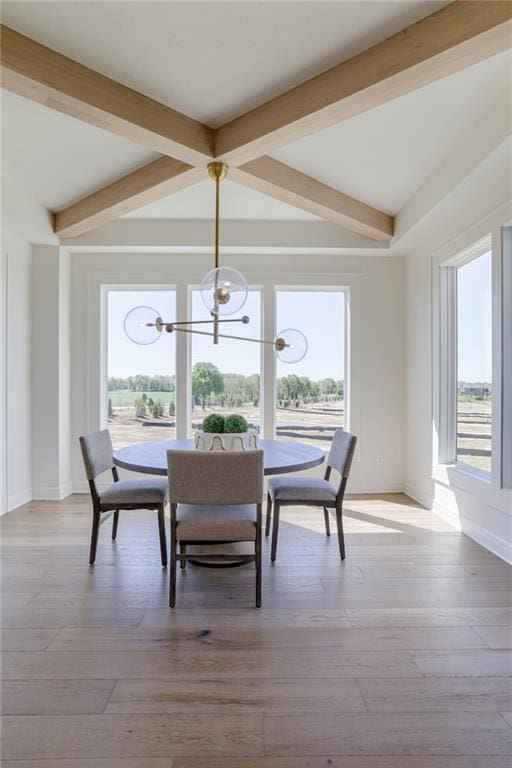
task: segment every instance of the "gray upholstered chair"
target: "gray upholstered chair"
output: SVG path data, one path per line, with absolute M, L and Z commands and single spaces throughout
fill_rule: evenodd
M 105 521 L 110 515 L 102 517 L 102 513 L 113 512 L 112 539 L 116 540 L 119 514 L 119 510 L 147 509 L 158 511 L 158 518 L 162 567 L 167 565 L 167 552 L 165 528 L 164 511 L 168 496 L 168 486 L 166 478 L 119 480 L 118 472 L 113 462 L 113 447 L 108 429 L 79 437 L 86 474 L 92 498 L 93 510 L 93 520 L 89 562 L 94 565 L 100 524 Z M 114 482 L 103 491 L 97 489 L 96 478 L 108 470 L 112 471 Z
M 341 559 L 345 559 L 345 552 L 342 511 L 344 493 L 351 466 L 357 438 L 353 435 L 341 429 L 336 429 L 328 457 L 324 478 L 304 477 L 281 477 L 271 478 L 268 485 L 266 526 L 265 535 L 269 535 L 273 506 L 273 526 L 271 550 L 271 561 L 274 562 L 276 558 L 280 511 L 281 506 L 302 505 L 323 507 L 326 535 L 330 537 L 329 508 L 335 508 L 340 555 Z M 337 489 L 329 482 L 332 469 L 340 474 L 340 482 Z
M 176 566 L 179 559 L 181 568 L 185 568 L 187 560 L 197 559 L 199 555 L 187 554 L 187 544 L 216 545 L 234 542 L 254 542 L 254 554 L 241 555 L 225 554 L 208 554 L 200 556 L 201 561 L 233 563 L 234 556 L 237 562 L 256 562 L 256 608 L 261 606 L 261 529 L 263 486 L 263 450 L 235 452 L 212 452 L 171 450 L 167 452 L 170 508 L 171 512 L 170 543 L 170 606 L 174 608 L 176 600 Z M 180 550 L 177 554 L 178 543 Z

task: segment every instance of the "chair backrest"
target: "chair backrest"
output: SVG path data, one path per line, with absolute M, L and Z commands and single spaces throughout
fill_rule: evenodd
M 167 454 L 170 503 L 206 505 L 220 505 L 253 504 L 261 503 L 263 495 L 263 450 L 255 450 L 234 452 L 169 450 Z
M 357 440 L 355 436 L 348 432 L 342 429 L 337 429 L 334 434 L 331 446 L 327 460 L 327 466 L 335 470 L 341 475 L 342 479 L 348 478 Z
M 108 430 L 103 430 L 86 435 L 79 438 L 87 479 L 92 481 L 101 474 L 106 471 L 112 469 L 113 465 L 113 448 L 111 438 Z

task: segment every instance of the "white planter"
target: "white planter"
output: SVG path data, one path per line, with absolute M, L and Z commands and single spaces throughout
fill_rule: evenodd
M 256 430 L 252 429 L 244 433 L 206 433 L 201 430 L 195 433 L 194 441 L 195 449 L 205 451 L 237 451 L 254 450 L 258 448 L 258 434 Z

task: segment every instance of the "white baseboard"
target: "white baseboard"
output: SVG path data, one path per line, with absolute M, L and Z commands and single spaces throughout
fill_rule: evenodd
M 7 501 L 7 512 L 13 511 L 15 509 L 31 501 L 33 497 L 31 490 L 26 490 L 13 494 L 9 495 Z
M 376 482 L 375 483 L 369 482 L 349 484 L 346 489 L 347 494 L 368 494 L 391 493 L 404 493 L 404 486 L 403 482 L 393 482 Z
M 368 483 L 352 485 L 347 488 L 347 494 L 368 494 L 391 493 L 402 493 L 404 490 L 403 483 L 399 482 L 393 482 L 385 483 L 377 482 L 375 483 Z M 89 487 L 87 481 L 74 481 L 72 484 L 72 493 L 89 493 Z M 99 483 L 97 487 L 102 490 L 108 487 L 110 483 Z
M 66 485 L 51 487 L 33 487 L 32 492 L 32 499 L 37 500 L 53 500 L 57 501 L 62 500 L 73 493 L 73 487 L 71 483 L 64 484 Z
M 432 511 L 433 505 L 433 501 L 432 497 L 419 491 L 411 486 L 405 485 L 403 492 L 411 499 L 427 509 Z
M 458 513 L 437 501 L 434 504 L 433 510 L 437 515 L 480 545 L 507 563 L 512 564 L 512 542 L 497 536 L 484 528 L 466 520 L 460 518 Z
M 88 482 L 85 480 L 81 481 L 73 481 L 70 493 L 79 494 L 90 494 L 90 490 Z M 96 486 L 99 491 L 104 490 L 109 487 L 110 483 L 97 483 Z
M 432 511 L 455 528 L 456 530 L 461 531 L 461 523 L 459 514 L 450 508 L 436 500 L 434 500 Z
M 461 527 L 462 532 L 477 543 L 494 554 L 501 559 L 512 565 L 512 542 L 506 540 L 476 525 L 464 522 Z

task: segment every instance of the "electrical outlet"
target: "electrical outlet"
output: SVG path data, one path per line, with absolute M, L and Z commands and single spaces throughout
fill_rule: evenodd
M 378 455 L 377 458 L 377 464 L 382 465 L 383 463 L 383 457 L 382 455 Z

